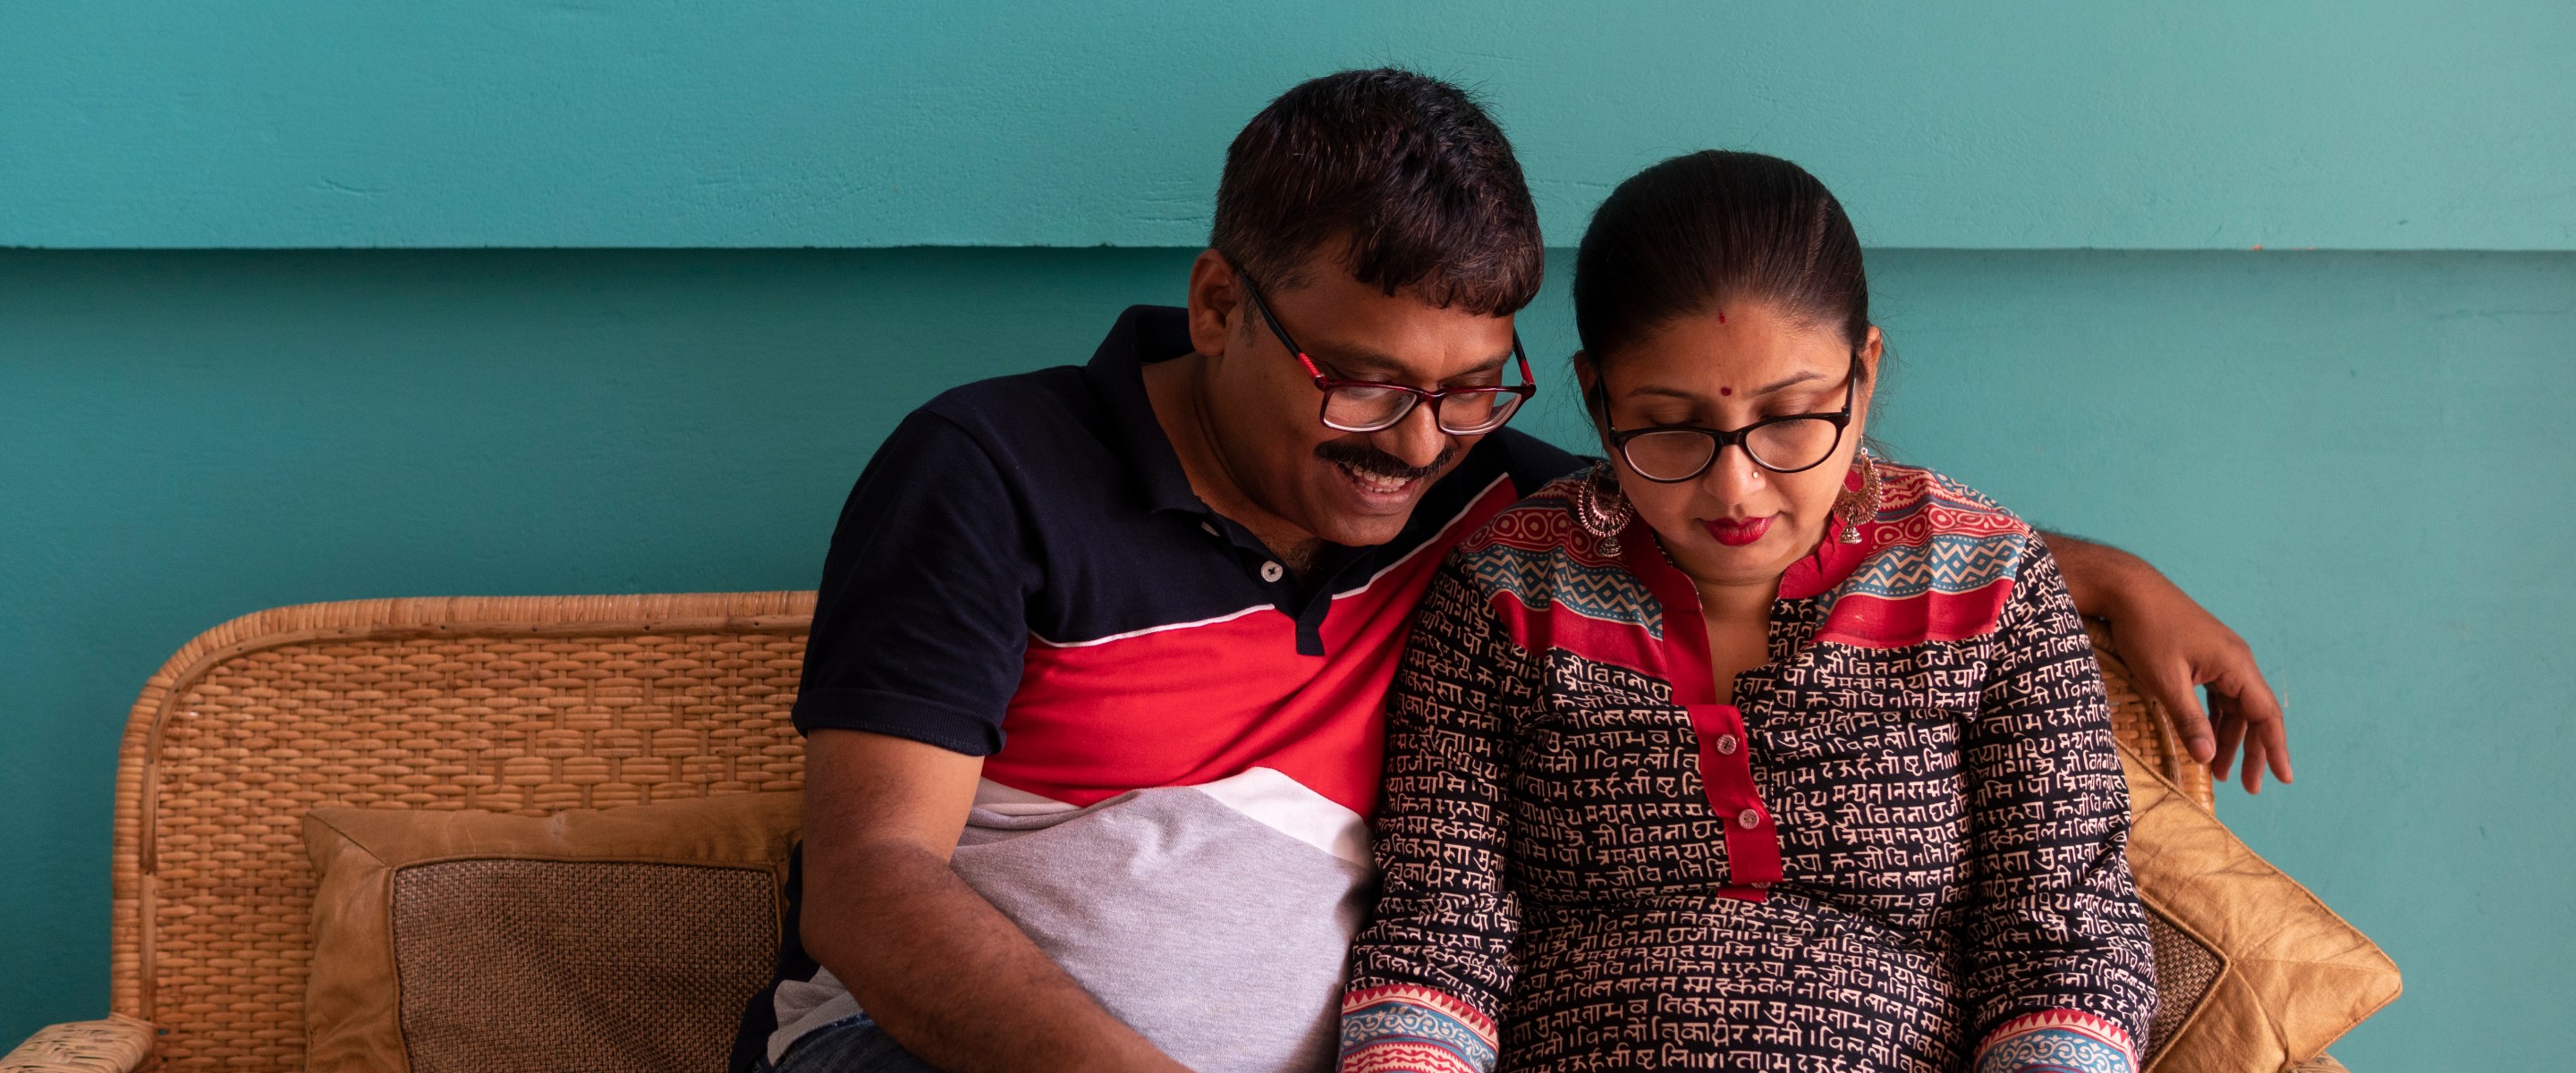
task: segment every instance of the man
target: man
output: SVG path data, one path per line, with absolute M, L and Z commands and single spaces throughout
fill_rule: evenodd
M 748 1010 L 736 1066 L 794 1073 L 878 1070 L 1286 1070 L 1330 1067 L 1344 951 L 1360 914 L 1380 756 L 1380 708 L 1413 606 L 1452 543 L 1578 459 L 1503 428 L 1530 374 L 1510 320 L 1539 290 L 1542 249 L 1536 214 L 1507 141 L 1458 88 L 1401 70 L 1340 73 L 1292 88 L 1255 118 L 1228 150 L 1210 247 L 1192 266 L 1186 311 L 1139 306 L 1125 312 L 1090 361 L 951 390 L 911 415 L 878 450 L 848 501 L 828 558 L 796 721 L 808 738 L 806 837 L 779 983 Z M 2144 564 L 2113 550 L 2054 538 L 2080 605 L 2112 620 L 2127 651 L 2205 760 L 2216 750 L 2191 694 L 2211 682 L 2225 744 L 2289 777 L 2277 711 L 2241 641 Z

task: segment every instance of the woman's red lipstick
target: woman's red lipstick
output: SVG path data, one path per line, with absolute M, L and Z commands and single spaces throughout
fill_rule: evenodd
M 1706 520 L 1704 524 L 1713 537 L 1721 543 L 1731 547 L 1746 546 L 1758 541 L 1767 531 L 1775 516 L 1762 516 L 1739 520 L 1721 519 Z

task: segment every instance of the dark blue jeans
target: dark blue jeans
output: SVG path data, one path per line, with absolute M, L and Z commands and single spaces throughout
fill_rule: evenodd
M 792 1044 L 776 1066 L 762 1066 L 771 1073 L 940 1073 L 888 1038 L 874 1022 L 861 1015 L 812 1031 Z

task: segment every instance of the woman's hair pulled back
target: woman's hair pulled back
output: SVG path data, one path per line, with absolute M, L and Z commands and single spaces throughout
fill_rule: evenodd
M 1601 364 L 1673 320 L 1748 300 L 1769 300 L 1794 319 L 1837 327 L 1851 346 L 1861 346 L 1870 327 L 1867 286 L 1860 243 L 1843 207 L 1819 180 L 1793 162 L 1762 154 L 1709 150 L 1667 159 L 1627 179 L 1597 208 L 1578 250 L 1573 288 L 1580 342 L 1592 360 Z

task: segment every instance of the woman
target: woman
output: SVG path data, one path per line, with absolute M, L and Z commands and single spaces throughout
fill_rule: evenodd
M 1973 492 L 1929 471 L 1872 460 L 1860 446 L 1882 357 L 1855 235 L 1836 199 L 1795 164 L 1754 154 L 1706 152 L 1666 161 L 1625 182 L 1600 208 L 1580 248 L 1574 290 L 1583 349 L 1575 364 L 1610 460 L 1516 505 L 1462 544 L 1424 602 L 1391 703 L 1377 913 L 1355 945 L 1343 1024 L 1343 1070 L 2132 1070 L 2156 998 L 2148 933 L 2123 854 L 2129 814 L 2099 672 L 2054 560 L 2030 527 Z

